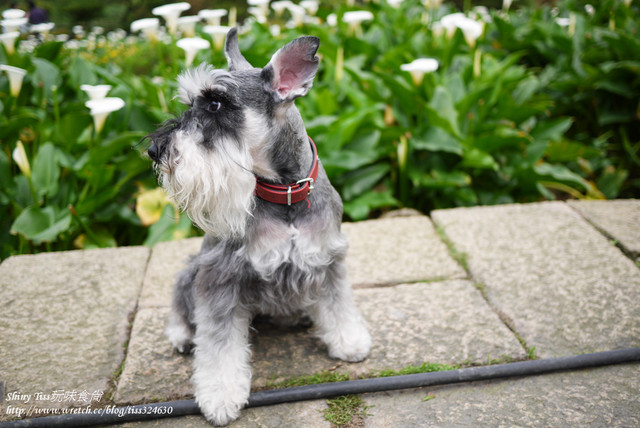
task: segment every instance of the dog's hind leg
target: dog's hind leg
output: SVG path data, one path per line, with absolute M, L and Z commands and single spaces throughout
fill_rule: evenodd
M 346 269 L 342 262 L 336 262 L 327 268 L 324 290 L 326 294 L 315 304 L 310 309 L 310 314 L 314 324 L 315 334 L 327 345 L 330 357 L 352 362 L 362 361 L 368 356 L 371 345 L 371 337 L 354 303 L 351 286 L 347 278 Z
M 238 417 L 240 411 L 247 402 L 250 393 L 251 379 L 249 336 L 249 330 L 251 315 L 240 307 L 235 306 L 222 296 L 206 299 L 198 299 L 196 309 L 196 326 L 194 360 L 194 373 L 192 379 L 195 389 L 195 398 L 204 416 L 215 425 L 225 425 Z
M 165 330 L 165 334 L 169 339 L 175 349 L 181 353 L 189 353 L 192 348 L 192 342 L 195 331 L 195 327 L 193 323 L 193 283 L 198 269 L 196 263 L 191 263 L 188 267 L 181 271 L 178 277 L 174 288 L 171 314 Z

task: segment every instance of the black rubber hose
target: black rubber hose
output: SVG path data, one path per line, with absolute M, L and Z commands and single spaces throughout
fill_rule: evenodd
M 355 380 L 255 392 L 249 398 L 248 407 L 256 407 L 283 403 L 318 399 L 350 394 L 355 394 L 477 381 L 514 377 L 521 377 L 561 371 L 573 370 L 640 361 L 640 347 L 609 351 L 565 357 L 468 368 L 447 371 Z M 70 414 L 18 420 L 10 422 L 0 423 L 1 428 L 18 427 L 80 427 L 129 422 L 200 414 L 200 410 L 194 400 L 185 400 L 150 404 L 102 409 L 102 414 L 93 413 L 85 414 Z

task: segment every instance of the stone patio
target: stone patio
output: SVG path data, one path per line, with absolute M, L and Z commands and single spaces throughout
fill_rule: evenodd
M 362 363 L 345 363 L 328 358 L 325 347 L 303 326 L 287 328 L 257 322 L 252 338 L 253 389 L 267 388 L 281 380 L 328 371 L 356 377 L 375 376 L 385 369 L 397 370 L 427 362 L 456 365 L 481 365 L 531 358 L 545 358 L 640 346 L 640 200 L 555 202 L 437 210 L 429 216 L 392 217 L 342 225 L 351 242 L 347 262 L 356 302 L 368 324 L 374 340 L 370 357 Z M 35 418 L 39 409 L 135 404 L 191 398 L 191 357 L 175 354 L 162 333 L 170 306 L 172 283 L 188 255 L 198 251 L 201 237 L 159 244 L 152 248 L 137 247 L 53 253 L 12 257 L 0 263 L 0 422 L 12 420 L 23 410 Z M 639 426 L 640 365 L 630 364 L 516 379 L 362 395 L 367 408 L 363 426 Z M 245 410 L 233 427 L 330 426 L 323 418 L 325 399 Z M 147 422 L 129 423 L 121 426 L 177 426 L 175 418 Z M 181 417 L 180 426 L 209 426 L 201 416 Z

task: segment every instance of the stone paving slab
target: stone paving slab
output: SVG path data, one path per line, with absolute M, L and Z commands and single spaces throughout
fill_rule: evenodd
M 466 254 L 468 266 L 474 280 L 483 284 L 486 298 L 525 341 L 541 357 L 552 357 L 604 350 L 640 346 L 640 271 L 636 265 L 565 203 L 549 202 L 536 204 L 465 208 L 435 211 L 431 216 L 453 243 L 457 250 Z
M 135 308 L 150 250 L 143 247 L 49 253 L 9 257 L 0 266 L 0 381 L 5 381 L 5 395 L 13 393 L 53 395 L 54 391 L 71 392 L 106 393 L 111 376 L 118 368 L 123 358 L 123 347 L 128 337 L 129 319 Z M 72 400 L 54 403 L 49 400 L 38 400 L 37 405 L 41 407 L 56 406 L 71 406 L 79 402 Z M 0 420 L 8 415 L 4 412 L 0 412 Z M 7 400 L 6 405 L 19 405 Z
M 325 400 L 314 400 L 301 402 L 289 403 L 271 406 L 251 408 L 242 410 L 239 418 L 227 426 L 231 428 L 297 428 L 304 427 L 331 428 L 331 424 L 323 419 L 323 413 L 327 406 Z M 176 427 L 187 428 L 209 428 L 213 426 L 202 416 L 188 416 L 184 417 L 160 419 L 151 421 L 109 425 L 114 428 L 172 428 Z
M 172 294 L 176 276 L 180 270 L 184 268 L 189 257 L 198 253 L 204 238 L 198 237 L 174 241 L 158 243 L 154 247 L 149 262 L 139 303 L 139 307 L 143 308 L 159 306 L 171 306 Z
M 579 371 L 558 373 L 514 379 L 473 383 L 369 394 L 363 396 L 365 403 L 371 407 L 366 410 L 369 415 L 365 420 L 365 427 L 372 428 L 405 427 L 454 427 L 458 428 L 495 427 L 559 427 L 625 428 L 640 426 L 640 401 L 637 394 L 640 389 L 640 364 L 629 364 Z
M 576 210 L 592 224 L 612 239 L 614 239 L 632 257 L 637 260 L 640 258 L 640 200 L 630 199 L 626 200 L 596 201 L 568 201 L 569 205 Z
M 261 388 L 279 380 L 331 370 L 349 374 L 354 377 L 375 373 L 385 369 L 398 369 L 427 362 L 436 363 L 468 363 L 485 364 L 497 358 L 523 359 L 526 355 L 516 338 L 491 310 L 470 282 L 462 279 L 442 282 L 406 284 L 393 287 L 355 290 L 355 300 L 370 328 L 373 338 L 373 345 L 370 357 L 362 363 L 346 363 L 328 358 L 325 347 L 304 327 L 278 327 L 263 323 L 255 325 L 257 331 L 252 336 L 253 362 L 253 388 Z M 185 398 L 191 396 L 190 378 L 192 359 L 173 352 L 163 332 L 168 312 L 166 307 L 140 309 L 133 326 L 128 355 L 115 398 L 118 404 Z
M 413 282 L 460 278 L 464 278 L 467 274 L 450 256 L 447 248 L 438 235 L 430 219 L 424 216 L 389 218 L 351 223 L 344 223 L 342 229 L 349 239 L 349 248 L 347 260 L 349 278 L 354 288 Z

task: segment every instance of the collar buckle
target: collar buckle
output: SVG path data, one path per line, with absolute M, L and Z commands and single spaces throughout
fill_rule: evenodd
M 310 177 L 307 178 L 299 180 L 294 184 L 298 186 L 299 186 L 303 183 L 309 182 L 309 190 L 307 195 L 311 195 L 314 189 L 314 178 Z M 292 202 L 291 199 L 292 186 L 288 186 L 287 193 L 287 205 L 290 206 Z

